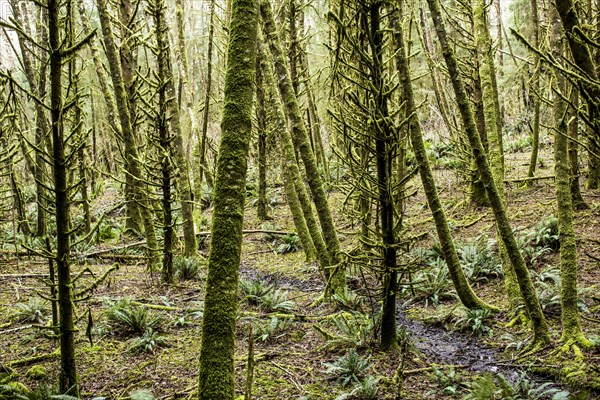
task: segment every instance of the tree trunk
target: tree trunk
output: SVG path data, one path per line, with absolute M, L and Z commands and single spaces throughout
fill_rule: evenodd
M 106 55 L 108 59 L 111 77 L 113 84 L 123 139 L 125 144 L 126 164 L 130 166 L 127 175 L 132 177 L 135 184 L 131 186 L 133 191 L 133 201 L 140 205 L 139 210 L 141 214 L 144 225 L 145 234 L 147 245 L 148 263 L 151 272 L 158 266 L 158 259 L 157 255 L 158 245 L 151 212 L 146 204 L 142 204 L 146 197 L 144 193 L 143 184 L 143 180 L 139 158 L 135 142 L 129 111 L 129 103 L 121 71 L 121 66 L 112 31 L 110 19 L 105 0 L 97 0 L 98 10 L 103 33 Z
M 179 170 L 176 178 L 181 206 L 181 211 L 184 241 L 184 256 L 191 257 L 197 256 L 197 246 L 194 225 L 192 191 L 188 163 L 183 142 L 183 134 L 180 123 L 180 114 L 178 105 L 175 100 L 176 96 L 175 83 L 173 71 L 171 63 L 171 52 L 169 44 L 166 16 L 164 4 L 160 0 L 157 2 L 158 12 L 162 15 L 156 15 L 161 23 L 156 32 L 159 51 L 159 62 L 164 64 L 162 66 L 163 79 L 165 94 L 165 110 L 168 116 L 167 120 L 172 131 L 171 138 L 173 145 L 174 160 Z
M 572 106 L 568 108 L 568 119 L 570 122 L 568 125 L 568 135 L 570 139 L 568 145 L 568 155 L 570 166 L 570 187 L 572 203 L 575 210 L 583 210 L 589 208 L 582 196 L 579 181 L 579 177 L 580 173 L 579 168 L 578 140 L 579 120 L 578 112 L 579 106 L 579 95 L 573 86 L 571 93 L 571 102 Z
M 69 192 L 67 179 L 68 169 L 65 151 L 65 144 L 63 118 L 62 89 L 62 79 L 63 47 L 61 37 L 61 6 L 57 0 L 48 0 L 48 22 L 50 61 L 50 105 L 53 158 L 53 168 L 56 215 L 56 240 L 57 246 L 56 259 L 57 265 L 60 347 L 61 362 L 59 378 L 59 393 L 69 394 L 78 397 L 78 388 L 75 355 L 75 345 L 74 308 L 70 266 L 70 233 Z
M 571 170 L 569 162 L 567 130 L 567 105 L 560 95 L 555 95 L 553 110 L 556 130 L 554 150 L 556 190 L 560 247 L 560 275 L 561 313 L 562 331 L 561 342 L 568 346 L 573 345 L 579 345 L 585 347 L 591 347 L 592 343 L 585 337 L 581 328 L 578 307 L 577 274 L 578 259 L 575 233 L 573 227 L 573 207 L 570 188 L 571 184 Z M 553 56 L 558 57 L 563 55 L 564 51 L 561 44 L 560 35 L 560 28 L 555 21 L 552 27 L 553 43 Z M 560 93 L 565 93 L 566 84 L 563 76 L 557 71 L 556 76 L 556 90 Z
M 470 308 L 492 308 L 484 303 L 473 291 L 462 269 L 458 255 L 438 193 L 433 175 L 426 152 L 420 123 L 414 99 L 409 63 L 407 58 L 401 22 L 397 17 L 392 19 L 392 27 L 394 31 L 394 43 L 396 47 L 396 63 L 400 79 L 402 94 L 405 104 L 404 115 L 409 117 L 408 126 L 409 134 L 428 204 L 433 216 L 442 251 L 453 283 L 459 297 L 464 306 Z M 402 3 L 398 7 L 401 11 Z
M 470 104 L 459 73 L 456 59 L 448 40 L 438 0 L 427 0 L 442 51 L 455 94 L 459 109 L 470 144 L 473 149 L 478 168 L 485 183 L 488 196 L 497 224 L 497 228 L 506 248 L 517 277 L 522 297 L 533 326 L 534 336 L 532 345 L 536 346 L 547 343 L 551 340 L 547 323 L 543 314 L 525 262 L 519 250 L 501 197 L 498 192 L 487 158 L 476 129 Z
M 535 55 L 534 64 L 534 74 L 532 78 L 532 92 L 533 90 L 532 100 L 534 103 L 534 116 L 532 128 L 532 146 L 530 162 L 527 176 L 530 178 L 534 177 L 537 163 L 539 148 L 540 113 L 540 70 L 540 59 L 538 55 Z M 533 45 L 537 50 L 540 45 L 539 29 L 539 18 L 537 0 L 530 0 L 531 5 L 533 32 Z
M 258 56 L 256 67 L 256 113 L 258 140 L 258 179 L 259 187 L 258 192 L 257 215 L 260 221 L 268 220 L 266 195 L 267 183 L 266 179 L 267 165 L 267 145 L 266 141 L 267 129 L 265 103 L 265 94 L 263 78 L 263 57 Z M 259 50 L 259 54 L 262 52 Z
M 216 0 L 210 0 L 210 16 L 208 40 L 207 65 L 207 72 L 206 89 L 203 114 L 202 134 L 199 142 L 199 177 L 198 182 L 196 185 L 196 194 L 200 193 L 203 174 L 206 174 L 207 182 L 208 186 L 212 186 L 206 166 L 206 148 L 210 110 L 210 100 L 212 87 L 213 51 L 214 26 L 215 4 Z
M 247 162 L 252 125 L 252 110 L 257 42 L 258 9 L 255 0 L 233 0 L 225 86 L 221 141 L 218 155 L 214 205 L 206 289 L 199 372 L 199 400 L 233 400 L 235 392 L 234 360 L 237 295 L 242 238 Z
M 328 279 L 326 295 L 339 291 L 343 291 L 346 285 L 344 268 L 341 262 L 340 246 L 339 241 L 323 185 L 317 165 L 315 156 L 310 146 L 310 140 L 293 90 L 291 78 L 286 66 L 280 42 L 275 25 L 270 3 L 266 0 L 262 0 L 260 6 L 264 33 L 272 54 L 281 98 L 284 104 L 287 117 L 292 127 L 292 134 L 295 148 L 299 152 L 304 164 L 308 181 L 321 225 L 324 240 L 327 245 L 331 262 L 326 271 Z

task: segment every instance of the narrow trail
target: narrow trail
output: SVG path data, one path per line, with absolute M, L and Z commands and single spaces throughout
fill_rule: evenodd
M 486 345 L 476 338 L 465 334 L 449 331 L 440 326 L 425 323 L 408 317 L 398 300 L 397 317 L 398 326 L 404 326 L 410 334 L 411 338 L 416 349 L 432 364 L 462 366 L 467 370 L 479 374 L 488 372 L 494 374 L 501 374 L 509 381 L 513 383 L 526 374 L 527 378 L 534 380 L 540 384 L 549 382 L 555 387 L 563 386 L 551 378 L 526 373 L 527 367 L 513 364 L 506 360 L 501 351 Z M 273 284 L 282 289 L 306 292 L 320 292 L 324 287 L 322 281 L 316 278 L 305 280 L 280 274 L 270 274 L 258 271 L 252 268 L 251 263 L 243 263 L 240 270 L 241 277 L 250 280 L 261 280 Z

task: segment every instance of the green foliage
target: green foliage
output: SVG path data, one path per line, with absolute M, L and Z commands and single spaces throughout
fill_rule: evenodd
M 477 336 L 481 336 L 485 335 L 492 336 L 493 332 L 491 328 L 486 325 L 485 322 L 491 315 L 491 311 L 488 309 L 466 309 L 464 316 L 460 317 L 455 320 L 454 325 L 461 330 L 465 330 L 470 329 L 472 334 Z
M 99 224 L 98 230 L 98 239 L 102 241 L 107 240 L 114 239 L 119 237 L 121 233 L 121 229 L 113 224 L 113 223 L 105 219 Z
M 421 270 L 415 274 L 413 286 L 418 298 L 424 299 L 427 307 L 430 302 L 436 306 L 443 300 L 453 299 L 457 298 L 450 280 L 448 268 L 445 262 L 442 258 L 436 258 L 428 267 Z
M 278 239 L 279 243 L 276 249 L 276 253 L 281 254 L 285 254 L 299 251 L 301 247 L 301 242 L 299 236 L 295 234 L 287 234 L 282 236 Z
M 260 305 L 264 296 L 271 292 L 275 289 L 274 285 L 261 280 L 248 280 L 242 278 L 239 282 L 239 288 L 244 298 L 243 300 L 247 301 L 251 305 Z
M 433 366 L 432 371 L 439 385 L 442 389 L 442 394 L 447 395 L 453 396 L 457 394 L 461 383 L 462 383 L 462 378 L 456 369 L 452 366 L 450 366 L 445 370 Z M 431 391 L 428 394 L 432 395 L 436 392 Z
M 331 315 L 325 320 L 323 324 L 315 324 L 313 327 L 326 341 L 325 347 L 336 348 L 360 348 L 366 346 L 379 326 L 380 322 L 380 314 L 371 315 L 356 311 L 351 312 L 347 311 L 342 311 Z
M 129 349 L 130 352 L 137 353 L 148 352 L 153 353 L 156 348 L 166 346 L 166 341 L 164 337 L 160 335 L 156 332 L 150 327 L 148 327 L 143 334 L 143 335 L 132 339 Z
M 518 352 L 524 349 L 528 344 L 528 340 L 526 339 L 520 339 L 513 335 L 509 333 L 506 333 L 500 338 L 506 342 L 505 346 L 505 350 L 508 350 L 513 349 Z
M 552 387 L 549 382 L 539 385 L 528 379 L 524 373 L 512 384 L 501 374 L 497 374 L 495 377 L 489 373 L 486 374 L 479 376 L 472 382 L 467 385 L 469 389 L 468 393 L 462 398 L 465 400 L 487 400 L 492 399 L 515 400 L 538 400 L 542 399 L 565 400 L 569 398 L 570 392 L 560 390 Z
M 179 256 L 174 259 L 173 264 L 174 271 L 176 279 L 183 280 L 199 280 L 201 277 L 201 272 L 205 269 L 206 263 L 204 260 L 198 257 L 193 257 Z
M 273 314 L 269 320 L 263 321 L 256 325 L 255 337 L 259 340 L 264 342 L 273 339 L 277 339 L 285 335 L 285 333 L 291 326 L 293 322 L 293 318 L 281 318 Z
M 288 299 L 288 292 L 279 289 L 275 289 L 275 286 L 260 280 L 252 281 L 241 279 L 239 286 L 246 302 L 251 305 L 258 306 L 263 310 L 267 312 L 290 312 L 296 307 L 296 303 Z
M 141 389 L 134 391 L 131 395 L 131 400 L 154 400 L 155 398 L 151 391 L 147 389 Z
M 482 281 L 486 281 L 492 277 L 497 277 L 502 275 L 502 267 L 500 262 L 493 252 L 493 241 L 485 240 L 485 236 L 480 236 L 472 242 L 457 247 L 457 252 L 466 275 L 472 282 Z
M 329 379 L 334 380 L 343 386 L 347 386 L 350 382 L 360 382 L 360 378 L 364 375 L 367 369 L 370 368 L 369 359 L 371 357 L 364 358 L 357 353 L 355 349 L 350 349 L 347 353 L 339 358 L 335 362 L 324 364 L 327 368 L 324 372 L 324 374 L 328 375 Z
M 155 316 L 150 309 L 142 305 L 138 305 L 133 303 L 132 299 L 128 298 L 123 298 L 110 305 L 107 311 L 107 316 L 110 322 L 120 329 L 126 334 L 143 334 L 150 328 L 155 328 L 159 325 L 161 320 L 160 316 Z
M 200 196 L 198 200 L 201 206 L 201 209 L 204 210 L 208 209 L 212 204 L 214 197 L 214 192 L 212 188 L 208 186 L 205 182 L 202 182 L 200 189 Z
M 29 298 L 27 303 L 16 303 L 15 308 L 14 314 L 16 319 L 21 322 L 28 322 L 33 323 L 42 324 L 48 315 L 48 311 L 46 307 L 46 301 L 37 297 Z
M 535 247 L 544 247 L 549 248 L 555 251 L 560 247 L 559 236 L 558 219 L 552 215 L 542 220 L 529 232 L 528 236 Z
M 344 286 L 344 290 L 335 292 L 332 296 L 332 300 L 342 309 L 349 310 L 362 310 L 363 298 L 359 296 L 356 292 Z
M 530 150 L 532 145 L 532 135 L 522 135 L 518 137 L 510 140 L 504 140 L 504 150 L 509 153 L 514 153 L 525 152 Z
M 378 399 L 380 377 L 375 377 L 368 375 L 362 380 L 356 382 L 352 391 L 348 393 L 345 393 L 335 398 L 335 400 L 357 399 L 362 400 L 373 400 Z

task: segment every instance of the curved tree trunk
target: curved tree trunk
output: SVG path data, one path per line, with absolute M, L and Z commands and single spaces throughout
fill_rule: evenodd
M 112 31 L 111 23 L 105 0 L 97 0 L 98 10 L 103 33 L 106 55 L 108 59 L 110 71 L 121 128 L 122 136 L 125 144 L 126 164 L 129 165 L 127 176 L 134 178 L 132 183 L 136 183 L 132 186 L 133 201 L 137 203 L 142 217 L 147 245 L 149 268 L 152 272 L 157 267 L 158 263 L 158 244 L 155 232 L 151 211 L 146 205 L 142 203 L 145 198 L 141 168 L 138 153 L 136 148 L 129 110 L 129 103 L 121 71 L 121 66 Z
M 427 156 L 420 124 L 414 99 L 409 64 L 406 54 L 401 22 L 395 17 L 392 21 L 394 32 L 394 43 L 396 47 L 396 62 L 401 84 L 401 88 L 405 104 L 404 114 L 409 117 L 408 128 L 411 142 L 418 166 L 421 179 L 429 207 L 432 212 L 438 236 L 442 250 L 451 278 L 461 302 L 468 308 L 491 308 L 475 295 L 462 269 L 456 249 L 438 193 L 431 168 Z

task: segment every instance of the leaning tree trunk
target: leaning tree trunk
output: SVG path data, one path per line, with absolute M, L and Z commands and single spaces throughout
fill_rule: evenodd
M 299 235 L 303 244 L 308 243 L 309 247 L 304 248 L 308 260 L 311 252 L 311 259 L 316 254 L 321 272 L 327 280 L 325 269 L 330 263 L 329 254 L 313 211 L 308 192 L 300 171 L 294 148 L 292 137 L 286 123 L 285 115 L 280 103 L 275 85 L 272 71 L 265 66 L 264 71 L 264 80 L 270 100 L 271 110 L 277 130 L 280 134 L 280 143 L 282 155 L 282 165 L 285 165 L 284 178 L 289 180 L 291 187 L 285 189 L 288 202 Z M 263 54 L 261 46 L 259 56 L 264 58 L 266 65 L 271 65 L 269 56 L 265 51 Z M 302 239 L 303 221 L 306 225 L 309 235 L 306 239 Z M 298 200 L 298 205 L 294 205 L 294 192 Z
M 498 193 L 504 205 L 506 201 L 504 190 L 504 159 L 502 139 L 502 125 L 497 123 L 501 120 L 499 99 L 493 53 L 492 41 L 490 35 L 485 2 L 481 0 L 474 0 L 473 5 L 473 15 L 475 30 L 475 43 L 479 60 L 479 72 L 482 96 L 483 115 L 484 119 L 482 129 L 486 130 L 487 134 L 490 166 Z M 513 309 L 521 303 L 518 282 L 504 243 L 499 239 L 498 246 L 501 258 L 506 290 Z
M 159 56 L 163 64 L 163 78 L 165 94 L 165 105 L 172 134 L 173 149 L 175 161 L 179 170 L 177 177 L 177 181 L 181 207 L 181 211 L 184 241 L 184 255 L 188 257 L 197 256 L 197 248 L 194 227 L 192 188 L 190 182 L 188 163 L 183 143 L 183 133 L 181 128 L 179 107 L 175 100 L 176 96 L 175 83 L 173 71 L 171 63 L 171 53 L 169 43 L 165 7 L 160 0 L 157 4 L 161 26 L 157 27 L 157 41 L 159 49 Z
M 199 371 L 199 400 L 233 400 L 235 392 L 234 359 L 237 304 L 237 291 L 241 250 L 248 152 L 252 126 L 252 112 L 257 39 L 258 6 L 254 0 L 233 0 L 224 97 L 224 105 L 222 121 L 222 136 L 219 150 L 215 183 L 215 195 L 207 278 Z
M 448 39 L 438 0 L 427 0 L 442 51 L 455 94 L 459 109 L 469 141 L 473 149 L 477 166 L 485 183 L 488 196 L 496 221 L 498 231 L 506 248 L 517 277 L 522 297 L 534 330 L 533 346 L 537 346 L 550 341 L 549 329 L 534 288 L 526 265 L 517 245 L 502 199 L 498 192 L 492 172 L 489 165 L 488 160 L 478 135 L 468 97 L 460 76 L 456 59 Z
M 128 98 L 123 79 L 117 48 L 115 42 L 110 19 L 105 0 L 97 0 L 98 10 L 103 33 L 106 55 L 109 62 L 110 71 L 121 128 L 122 138 L 125 144 L 126 163 L 129 167 L 127 175 L 132 175 L 133 179 L 132 191 L 133 201 L 137 203 L 142 217 L 145 233 L 149 267 L 151 272 L 158 266 L 158 244 L 151 212 L 147 205 L 141 203 L 145 198 L 140 161 L 136 147 L 129 108 Z
M 328 280 L 326 291 L 326 296 L 334 292 L 343 291 L 346 285 L 345 278 L 345 272 L 341 262 L 340 245 L 322 181 L 317 165 L 315 156 L 311 149 L 310 140 L 299 107 L 297 99 L 294 93 L 289 71 L 286 66 L 279 38 L 277 32 L 269 0 L 262 0 L 260 6 L 264 33 L 273 57 L 274 66 L 281 98 L 284 105 L 288 120 L 290 121 L 295 148 L 299 152 L 305 167 L 308 182 L 316 208 L 324 238 L 330 257 L 331 265 L 325 267 Z
M 441 247 L 451 278 L 461 302 L 468 308 L 493 308 L 479 299 L 472 289 L 462 269 L 458 255 L 438 193 L 433 175 L 426 152 L 420 123 L 415 103 L 411 80 L 409 63 L 407 58 L 401 22 L 396 17 L 391 20 L 394 31 L 394 43 L 396 47 L 396 61 L 405 107 L 404 113 L 408 118 L 408 128 L 411 142 L 429 207 L 432 212 Z M 398 7 L 401 11 L 402 3 Z

